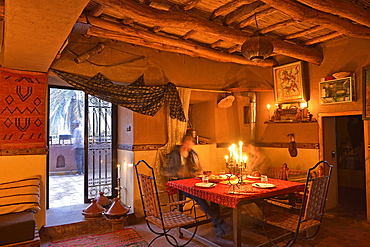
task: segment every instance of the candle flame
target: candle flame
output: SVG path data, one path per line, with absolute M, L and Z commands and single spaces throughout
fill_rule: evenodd
M 270 108 L 270 104 L 267 104 L 267 108 L 269 111 Z
M 246 162 L 248 158 L 249 157 L 245 156 L 243 158 L 245 164 Z
M 225 155 L 225 159 L 227 163 L 228 160 L 228 155 Z

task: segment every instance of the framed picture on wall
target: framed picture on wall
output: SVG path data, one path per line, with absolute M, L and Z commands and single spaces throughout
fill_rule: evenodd
M 276 103 L 280 104 L 287 103 L 292 103 L 305 102 L 308 100 L 306 96 L 307 95 L 306 88 L 307 87 L 305 79 L 305 63 L 301 61 L 283 65 L 274 67 L 273 70 L 274 90 L 275 98 Z
M 362 81 L 363 89 L 362 87 L 363 97 L 363 119 L 365 120 L 369 120 L 370 118 L 370 67 L 364 67 L 362 71 L 363 83 Z

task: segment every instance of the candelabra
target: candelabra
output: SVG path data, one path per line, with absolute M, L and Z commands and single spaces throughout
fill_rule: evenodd
M 117 190 L 117 198 L 121 199 L 121 189 L 124 187 L 122 187 L 120 182 L 120 178 L 117 178 L 117 187 L 115 187 L 115 190 Z

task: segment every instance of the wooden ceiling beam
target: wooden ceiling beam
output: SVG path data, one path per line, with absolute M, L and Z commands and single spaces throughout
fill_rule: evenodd
M 106 8 L 106 6 L 99 4 L 94 8 L 94 9 L 89 12 L 90 15 L 97 17 L 101 15 L 104 11 Z
M 135 21 L 139 21 L 149 26 L 156 25 L 166 27 L 190 29 L 217 37 L 220 35 L 228 37 L 228 40 L 234 40 L 243 39 L 242 43 L 249 37 L 248 33 L 221 25 L 193 15 L 190 15 L 185 12 L 175 12 L 160 10 L 143 5 L 131 0 L 94 0 L 101 4 L 106 5 L 120 12 L 126 16 L 135 20 Z
M 211 44 L 210 45 L 211 48 L 214 48 L 218 46 L 224 42 L 222 39 L 219 40 Z
M 284 36 L 283 39 L 284 40 L 294 39 L 295 38 L 304 36 L 321 30 L 325 28 L 326 27 L 318 25 L 316 26 L 315 26 L 311 28 L 298 32 L 288 35 Z
M 213 20 L 219 16 L 222 15 L 226 13 L 231 13 L 229 12 L 233 11 L 243 5 L 248 4 L 249 4 L 256 1 L 257 0 L 234 0 L 236 1 L 232 1 L 214 10 L 211 15 L 210 20 Z
M 253 15 L 241 22 L 235 27 L 240 29 L 245 27 L 254 22 L 255 22 L 255 19 L 259 20 L 277 11 L 277 10 L 273 8 L 270 8 L 266 9 Z
M 190 39 L 189 38 L 196 33 L 196 31 L 192 30 L 188 32 L 182 37 L 184 40 Z
M 228 49 L 227 52 L 231 54 L 231 53 L 235 53 L 234 52 L 239 50 L 240 52 L 241 48 L 241 45 L 238 44 L 238 45 L 233 46 Z
M 202 18 L 187 14 L 186 12 L 173 12 L 155 9 L 138 3 L 131 0 L 94 0 L 100 3 L 115 9 L 124 15 L 135 20 L 136 21 L 150 26 L 154 23 L 159 26 L 164 27 L 180 28 L 197 31 L 198 32 L 206 35 L 210 35 L 219 39 L 223 39 L 225 42 L 229 42 L 242 45 L 249 36 L 249 34 L 240 30 L 235 29 L 220 25 Z M 316 65 L 320 65 L 323 59 L 322 53 L 315 49 L 307 48 L 297 45 L 292 44 L 276 39 L 271 38 L 272 44 L 277 43 L 276 47 L 274 47 L 274 53 L 281 54 L 312 63 Z M 287 54 L 291 52 L 291 56 Z
M 335 31 L 333 32 L 332 32 L 328 34 L 317 37 L 304 42 L 303 45 L 307 45 L 306 46 L 322 42 L 335 38 L 342 35 L 343 34 Z
M 294 0 L 261 0 L 272 7 L 290 16 L 294 19 L 301 21 L 307 22 L 318 25 L 324 25 L 331 29 L 342 33 L 347 36 L 353 37 L 370 39 L 370 28 L 365 26 L 355 24 L 350 20 L 339 17 L 332 14 L 317 10 L 311 8 Z
M 254 13 L 252 12 L 257 8 L 262 5 L 266 5 L 264 3 L 260 1 L 256 1 L 249 4 L 244 5 L 226 15 L 223 22 L 224 25 L 229 25 L 239 18 L 250 13 Z
M 196 6 L 201 0 L 193 0 L 193 1 L 188 4 L 189 5 L 184 6 L 183 10 L 184 9 L 186 11 L 190 10 Z
M 339 0 L 297 0 L 300 2 L 315 9 L 328 13 L 349 19 L 358 23 L 365 26 L 370 27 L 370 12 L 363 9 L 347 1 Z
M 295 24 L 299 22 L 293 19 L 290 19 L 285 21 L 279 22 L 264 28 L 259 31 L 261 34 L 265 34 L 272 31 L 276 30 L 283 27 L 287 27 Z
M 320 65 L 323 60 L 323 55 L 320 51 L 310 49 L 302 46 L 294 45 L 290 45 L 283 41 L 281 40 L 275 39 L 270 41 L 272 42 L 274 48 L 273 52 L 280 55 L 284 55 L 290 57 L 297 58 L 303 61 L 312 61 L 309 63 L 312 63 L 316 65 Z
M 92 26 L 88 29 L 87 34 L 104 38 L 113 39 L 136 44 L 152 48 L 179 53 L 206 58 L 214 61 L 223 62 L 230 62 L 239 64 L 256 66 L 268 68 L 278 64 L 273 60 L 265 60 L 259 63 L 255 63 L 250 61 L 244 57 L 221 52 L 192 43 L 188 41 L 163 36 L 143 30 L 108 21 L 98 18 L 92 16 L 88 16 L 88 20 Z M 140 41 L 140 43 L 135 43 L 136 41 Z M 166 49 L 167 46 L 171 48 Z

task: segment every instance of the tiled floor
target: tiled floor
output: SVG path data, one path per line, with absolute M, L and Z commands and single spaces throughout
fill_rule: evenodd
M 49 176 L 49 208 L 54 208 L 79 204 L 84 204 L 84 175 L 55 175 L 53 176 Z

